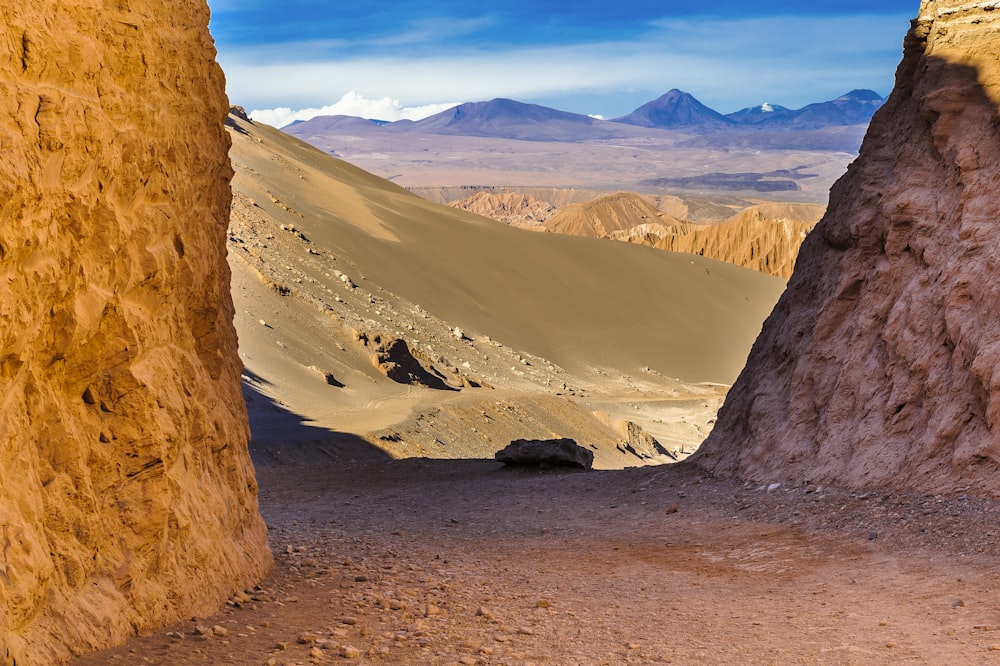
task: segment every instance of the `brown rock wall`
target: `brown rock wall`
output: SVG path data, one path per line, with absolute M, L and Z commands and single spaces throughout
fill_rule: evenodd
M 821 481 L 857 487 L 885 486 L 941 493 L 963 489 L 1000 496 L 1000 279 L 1000 141 L 998 111 L 1000 96 L 1000 15 L 991 2 L 925 1 L 908 35 L 893 94 L 874 119 L 857 160 L 832 190 L 829 211 L 805 243 L 787 290 L 770 316 L 720 414 L 716 428 L 697 455 L 697 463 L 712 470 L 762 481 Z
M 0 5 L 0 321 L 0 663 L 47 664 L 177 618 L 215 608 L 230 592 L 259 578 L 270 565 L 264 527 L 256 509 L 255 482 L 246 447 L 248 436 L 224 250 L 230 198 L 224 81 L 207 28 L 209 15 L 204 0 L 95 0 L 81 2 L 38 1 Z

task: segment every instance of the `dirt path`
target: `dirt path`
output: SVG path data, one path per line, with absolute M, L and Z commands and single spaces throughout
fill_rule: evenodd
M 684 466 L 587 473 L 504 469 L 494 462 L 409 460 L 331 467 L 260 469 L 261 503 L 277 558 L 277 568 L 261 587 L 213 617 L 196 619 L 118 649 L 82 658 L 76 664 L 297 664 L 328 663 L 415 664 L 1000 664 L 1000 599 L 996 594 L 1000 569 L 1000 505 L 968 497 L 887 496 L 812 487 L 759 489 L 708 478 Z

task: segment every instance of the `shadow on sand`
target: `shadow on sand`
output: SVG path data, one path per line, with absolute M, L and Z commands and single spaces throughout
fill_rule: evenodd
M 270 382 L 244 369 L 242 380 L 243 395 L 248 411 L 251 433 L 249 448 L 253 463 L 257 468 L 293 465 L 310 465 L 330 463 L 387 461 L 393 459 L 387 453 L 357 435 L 335 431 L 310 425 L 308 419 L 285 408 L 260 390 Z

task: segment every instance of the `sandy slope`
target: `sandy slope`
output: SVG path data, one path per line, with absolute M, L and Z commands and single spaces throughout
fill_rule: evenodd
M 609 454 L 598 463 L 613 467 L 640 461 L 618 451 L 628 419 L 640 424 L 671 450 L 689 449 L 706 435 L 726 384 L 734 379 L 763 320 L 784 285 L 779 280 L 710 260 L 598 240 L 527 232 L 427 201 L 270 128 L 233 120 L 234 206 L 230 243 L 238 327 L 256 442 L 322 442 L 329 456 L 428 455 L 437 457 L 488 456 L 512 437 L 574 436 Z M 392 340 L 405 340 L 417 361 L 446 388 L 392 382 L 372 359 Z M 495 442 L 472 444 L 473 418 L 493 427 Z M 268 459 L 292 454 L 269 450 Z

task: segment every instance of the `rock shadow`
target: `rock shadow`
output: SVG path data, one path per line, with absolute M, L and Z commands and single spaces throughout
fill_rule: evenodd
M 251 434 L 249 449 L 255 467 L 272 467 L 296 465 L 313 465 L 346 462 L 360 462 L 384 461 L 393 459 L 386 452 L 361 437 L 311 425 L 307 418 L 288 409 L 262 391 L 270 383 L 244 368 L 242 379 L 242 390 L 248 412 Z

